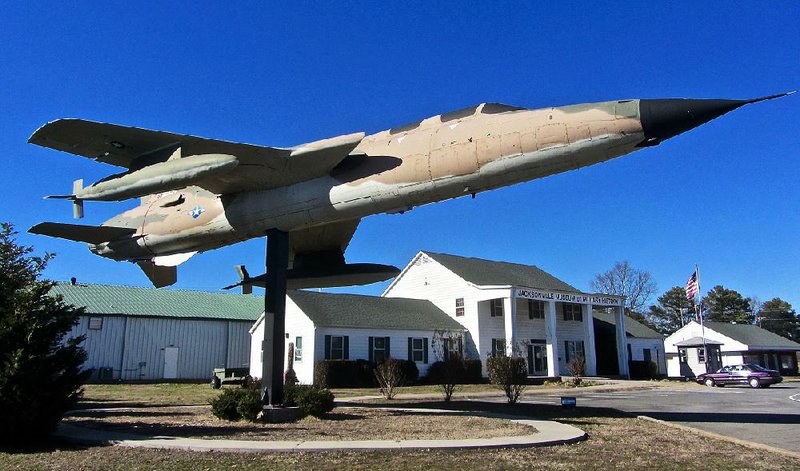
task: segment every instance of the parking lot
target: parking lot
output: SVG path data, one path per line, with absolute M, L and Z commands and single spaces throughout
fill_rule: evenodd
M 601 393 L 576 390 L 575 395 L 578 399 L 578 406 L 610 407 L 639 415 L 644 415 L 736 438 L 773 446 L 800 453 L 800 437 L 797 432 L 800 421 L 800 381 L 791 381 L 761 389 L 753 389 L 748 387 L 728 386 L 724 388 L 691 387 L 680 385 L 650 390 L 637 390 Z M 560 398 L 553 395 L 526 398 L 525 402 L 559 403 Z

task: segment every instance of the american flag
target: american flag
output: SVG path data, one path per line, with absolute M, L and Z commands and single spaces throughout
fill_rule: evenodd
M 692 300 L 695 296 L 699 294 L 699 289 L 697 275 L 697 270 L 695 270 L 689 278 L 687 282 L 685 292 L 686 290 L 686 295 L 687 299 Z

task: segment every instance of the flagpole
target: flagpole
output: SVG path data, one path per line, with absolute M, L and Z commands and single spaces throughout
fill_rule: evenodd
M 709 353 L 707 348 L 704 330 L 703 308 L 701 302 L 701 295 L 699 267 L 696 263 L 697 290 L 698 292 L 698 297 L 699 313 L 701 328 L 701 334 L 703 345 L 704 354 L 705 372 L 708 373 L 709 371 L 708 365 Z

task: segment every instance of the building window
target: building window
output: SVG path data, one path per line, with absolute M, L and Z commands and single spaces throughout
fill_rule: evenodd
M 297 336 L 295 340 L 294 356 L 294 360 L 297 362 L 301 362 L 302 360 L 302 337 L 298 336 Z
M 528 300 L 528 305 L 529 319 L 544 319 L 545 315 L 545 302 L 540 300 Z
M 582 322 L 582 305 L 573 303 L 563 303 L 563 319 L 566 321 L 575 321 Z
M 506 356 L 506 344 L 505 339 L 492 339 L 492 347 L 491 356 L 495 357 Z
M 343 336 L 325 335 L 325 360 L 345 360 L 349 358 L 349 336 Z
M 685 348 L 679 348 L 678 350 L 679 358 L 679 362 L 682 363 L 686 363 L 688 362 L 688 358 L 687 351 Z
M 491 317 L 502 317 L 504 309 L 503 306 L 503 298 L 494 299 L 490 300 L 490 309 Z
M 452 358 L 463 358 L 463 353 L 462 340 L 461 336 L 448 338 L 443 339 L 443 347 L 444 361 L 448 360 Z
M 569 362 L 574 359 L 579 357 L 585 359 L 584 346 L 584 341 L 571 341 L 567 340 L 565 343 L 565 349 L 566 361 Z
M 428 338 L 416 338 L 408 337 L 408 356 L 410 360 L 419 363 L 428 363 Z
M 390 357 L 390 337 L 369 337 L 368 347 L 369 351 L 369 362 L 380 363 Z
M 456 317 L 460 317 L 464 316 L 465 311 L 464 304 L 464 298 L 456 298 L 455 302 L 456 308 Z
M 645 348 L 644 350 L 643 348 L 643 360 L 648 363 L 652 361 L 652 354 L 650 349 L 649 348 Z
M 101 317 L 90 317 L 89 320 L 88 329 L 91 330 L 101 330 L 103 325 L 103 318 Z
M 698 362 L 703 363 L 705 363 L 706 359 L 705 348 L 703 347 L 698 347 L 697 350 L 697 354 Z

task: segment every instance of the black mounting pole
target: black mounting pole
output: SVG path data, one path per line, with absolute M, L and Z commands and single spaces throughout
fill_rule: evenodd
M 285 353 L 285 312 L 289 250 L 288 233 L 277 230 L 269 230 L 267 234 L 265 311 L 264 328 L 264 336 L 262 344 L 262 399 L 265 405 L 278 406 L 283 403 L 283 380 Z

